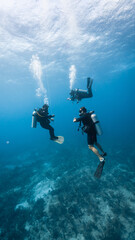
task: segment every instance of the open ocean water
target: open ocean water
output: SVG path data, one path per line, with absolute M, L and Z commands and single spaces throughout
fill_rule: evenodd
M 129 0 L 84 0 L 51 0 L 24 0 L 20 1 L 14 0 L 0 0 L 0 14 L 1 18 L 0 27 L 0 240 L 7 240 L 135 240 L 135 235 L 135 102 L 135 0 Z M 86 134 L 82 135 L 81 130 L 77 131 L 79 123 L 73 123 L 73 118 L 79 116 L 79 110 L 83 105 L 89 110 L 94 110 L 97 115 L 103 130 L 103 135 L 98 137 L 99 142 L 107 153 L 105 165 L 100 179 L 95 179 L 94 173 L 99 163 L 98 159 L 88 148 Z M 45 103 L 49 103 L 49 114 L 55 114 L 54 122 L 50 122 L 55 130 L 55 134 L 64 136 L 65 140 L 62 145 L 50 141 L 49 132 L 37 124 L 37 128 L 31 128 L 32 113 L 35 108 L 40 108 Z M 70 90 L 75 88 L 86 89 L 87 83 L 87 77 L 91 77 L 93 81 L 92 89 L 93 97 L 88 99 L 84 99 L 78 103 L 67 100 Z

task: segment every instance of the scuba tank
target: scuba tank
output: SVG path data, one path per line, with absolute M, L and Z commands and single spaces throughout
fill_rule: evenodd
M 37 121 L 36 117 L 37 113 L 35 109 L 32 114 L 32 123 L 31 127 L 34 128 L 38 127 L 37 126 Z
M 103 132 L 100 125 L 99 120 L 97 118 L 96 113 L 95 115 L 94 110 L 91 115 L 91 118 L 93 122 L 95 125 L 96 131 L 99 136 L 103 134 Z

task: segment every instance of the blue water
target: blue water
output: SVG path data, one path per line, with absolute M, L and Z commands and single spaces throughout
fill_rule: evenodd
M 99 0 L 92 2 L 88 0 L 84 1 L 80 0 L 70 1 L 63 0 L 53 1 L 31 1 L 11 2 L 7 0 L 0 3 L 1 22 L 0 27 L 1 38 L 0 43 L 0 99 L 1 105 L 0 134 L 0 239 L 5 240 L 27 239 L 52 240 L 56 239 L 61 240 L 131 240 L 135 239 L 134 227 L 135 209 L 134 199 L 135 167 L 135 141 L 134 137 L 135 133 L 135 103 L 134 99 L 135 85 L 134 81 L 135 77 L 135 1 L 103 1 Z M 98 137 L 99 142 L 107 153 L 107 156 L 101 179 L 95 179 L 94 174 L 99 162 L 98 158 L 88 149 L 86 135 L 77 131 L 79 123 L 73 123 L 73 118 L 79 116 L 79 110 L 83 105 L 89 110 L 94 110 L 97 115 L 103 130 L 103 135 Z M 32 111 L 43 106 L 45 97 L 49 104 L 49 114 L 55 114 L 55 120 L 51 124 L 55 130 L 55 134 L 64 136 L 65 142 L 61 145 L 50 141 L 48 131 L 44 129 L 38 124 L 36 129 L 31 128 Z M 93 98 L 81 100 L 78 104 L 67 100 L 70 90 L 70 69 L 73 65 L 75 69 L 73 80 L 73 88 L 86 89 L 86 78 L 90 76 L 93 80 L 92 90 Z M 36 96 L 39 87 L 41 96 Z

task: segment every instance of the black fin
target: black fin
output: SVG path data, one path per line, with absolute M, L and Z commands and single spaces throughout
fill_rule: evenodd
M 100 178 L 102 174 L 103 169 L 105 162 L 105 161 L 101 162 L 100 162 L 94 174 L 95 178 Z
M 87 78 L 87 90 L 90 86 L 90 78 Z

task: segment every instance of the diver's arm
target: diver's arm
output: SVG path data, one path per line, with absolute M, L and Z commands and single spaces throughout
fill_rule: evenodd
M 78 118 L 74 118 L 73 121 L 74 122 L 78 122 L 82 121 L 85 117 L 86 116 L 82 116 Z
M 54 113 L 53 115 L 48 115 L 47 118 L 50 119 L 54 117 L 55 117 Z
M 50 115 L 48 116 L 51 121 L 54 121 L 54 118 L 52 118 L 56 116 L 53 114 L 54 115 Z

